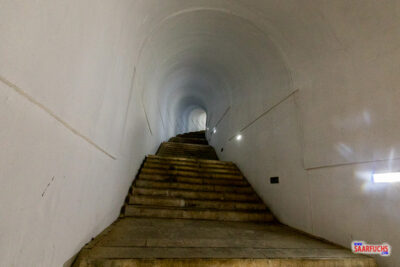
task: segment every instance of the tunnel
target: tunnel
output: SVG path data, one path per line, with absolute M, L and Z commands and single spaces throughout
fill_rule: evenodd
M 69 266 L 81 248 L 116 219 L 145 156 L 156 152 L 161 142 L 179 134 L 204 130 L 207 141 L 215 150 L 219 159 L 236 163 L 262 200 L 282 224 L 350 249 L 353 240 L 361 240 L 374 244 L 389 243 L 394 251 L 390 257 L 374 256 L 379 266 L 400 266 L 400 249 L 399 183 L 375 183 L 371 177 L 376 173 L 399 172 L 400 131 L 399 120 L 400 2 L 395 0 L 380 1 L 268 0 L 124 0 L 22 1 L 0 0 L 0 260 L 0 266 Z M 271 183 L 273 177 L 279 177 L 279 183 Z

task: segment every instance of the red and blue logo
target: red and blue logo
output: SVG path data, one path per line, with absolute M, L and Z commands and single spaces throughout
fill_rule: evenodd
M 353 253 L 360 254 L 377 254 L 383 256 L 390 256 L 391 254 L 391 247 L 390 245 L 386 243 L 378 244 L 368 244 L 364 241 L 353 241 L 352 244 L 352 249 Z

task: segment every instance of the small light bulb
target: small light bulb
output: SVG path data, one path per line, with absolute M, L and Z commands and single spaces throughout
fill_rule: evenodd
M 213 133 L 215 134 L 217 132 L 216 128 L 213 128 Z
M 242 139 L 242 135 L 240 134 L 236 136 L 236 140 L 240 141 Z

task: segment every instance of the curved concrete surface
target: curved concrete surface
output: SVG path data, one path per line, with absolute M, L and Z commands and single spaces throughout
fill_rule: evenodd
M 393 246 L 393 256 L 376 258 L 382 266 L 400 265 L 400 255 L 395 253 L 400 246 L 398 184 L 373 184 L 370 179 L 371 173 L 393 171 L 400 169 L 399 89 L 400 35 L 400 6 L 398 0 L 376 1 L 215 0 L 101 1 L 89 0 L 55 1 L 51 0 L 29 1 L 0 0 L 0 182 L 0 257 L 4 266 L 61 266 L 88 241 L 113 221 L 144 155 L 155 152 L 160 142 L 189 129 L 188 120 L 193 109 L 201 109 L 207 112 L 207 136 L 222 160 L 231 160 L 237 163 L 261 197 L 279 219 L 288 225 L 347 247 L 355 239 L 372 243 L 387 242 Z M 271 176 L 280 176 L 280 184 L 269 184 Z M 233 137 L 243 135 L 239 142 Z

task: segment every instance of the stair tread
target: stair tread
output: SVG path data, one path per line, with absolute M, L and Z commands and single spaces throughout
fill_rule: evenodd
M 156 177 L 160 177 L 163 179 L 190 179 L 194 181 L 195 180 L 202 180 L 212 182 L 222 182 L 243 183 L 247 185 L 248 185 L 248 182 L 244 179 L 235 179 L 219 177 L 206 177 L 196 176 L 182 175 L 176 174 L 156 173 L 141 173 L 137 176 L 140 177 L 146 177 L 146 179 L 150 179 Z
M 228 211 L 212 209 L 198 209 L 182 208 L 151 206 L 126 205 L 124 211 L 125 211 L 124 215 L 130 217 L 142 217 L 165 218 L 193 219 L 211 220 L 232 221 L 264 222 L 268 221 L 269 222 L 273 221 L 273 217 L 271 213 L 267 212 L 252 212 Z
M 237 169 L 218 168 L 203 166 L 184 166 L 176 164 L 164 163 L 164 164 L 149 162 L 145 162 L 144 164 L 144 168 L 159 169 L 175 170 L 194 171 L 198 172 L 215 173 L 230 173 L 241 174 L 241 172 Z
M 206 193 L 218 195 L 230 195 L 249 196 L 253 196 L 258 198 L 258 196 L 254 193 L 247 193 L 227 192 L 220 191 L 200 190 L 195 190 L 179 188 L 172 188 L 154 187 L 134 186 L 133 185 L 132 190 L 135 191 L 135 189 L 145 189 L 147 190 L 152 189 L 162 191 L 178 191 L 194 193 Z
M 183 185 L 207 186 L 223 187 L 230 188 L 251 188 L 252 190 L 252 187 L 248 184 L 237 185 L 233 184 L 226 185 L 222 184 L 211 184 L 193 183 L 185 182 L 181 181 L 161 180 L 156 180 L 156 181 L 149 179 L 145 178 L 141 178 L 140 175 L 137 180 L 138 181 L 143 181 L 156 182 L 168 184 L 185 184 Z M 205 179 L 203 178 L 193 178 L 196 179 Z
M 174 169 L 147 167 L 149 166 L 144 165 L 142 169 L 142 171 L 144 171 L 148 173 L 151 172 L 159 172 L 164 173 L 162 172 L 173 173 L 188 173 L 193 174 L 190 176 L 203 176 L 201 175 L 208 176 L 222 176 L 243 178 L 243 175 L 239 172 L 216 172 L 206 171 L 191 169 Z
M 231 179 L 240 180 L 244 178 L 243 175 L 224 174 L 222 173 L 202 173 L 191 171 L 176 170 L 172 170 L 154 169 L 142 168 L 142 173 L 153 174 L 159 174 L 174 175 L 178 175 L 192 177 L 197 177 L 212 178 L 219 179 L 217 178 Z
M 198 220 L 125 217 L 117 221 L 109 231 L 101 237 L 94 240 L 95 245 L 87 246 L 78 258 L 76 266 L 115 266 L 112 264 L 127 264 L 123 266 L 135 266 L 136 263 L 148 266 L 229 266 L 297 266 L 375 266 L 372 258 L 353 253 L 349 250 L 337 246 L 311 237 L 279 224 L 269 223 L 233 222 Z
M 220 192 L 226 192 L 246 194 L 255 194 L 250 186 L 233 186 L 229 185 L 197 184 L 180 182 L 162 181 L 155 181 L 139 179 L 135 183 L 135 187 L 156 188 L 179 189 L 183 189 L 195 191 Z
M 136 188 L 136 190 L 134 189 L 131 195 L 134 196 L 138 195 L 145 196 L 161 196 L 177 198 L 182 198 L 190 200 L 201 200 L 199 199 L 207 200 L 230 201 L 234 201 L 238 203 L 262 203 L 258 196 L 242 194 L 237 199 L 232 196 L 237 194 L 220 194 L 212 192 L 213 193 L 207 192 L 203 192 L 197 193 L 194 191 L 183 190 L 179 190 L 171 189 L 173 190 L 163 189 L 156 189 L 152 191 L 147 188 Z
M 361 256 L 353 254 L 341 248 L 327 248 L 307 249 L 287 248 L 283 249 L 265 248 L 206 248 L 158 247 L 98 247 L 91 250 L 91 258 L 98 258 L 123 259 L 172 259 L 244 259 L 284 259 L 290 263 L 289 259 L 313 259 L 310 263 L 315 263 L 315 259 L 321 259 L 324 263 L 330 259 L 336 259 L 341 258 L 340 263 L 344 263 L 344 260 L 350 261 L 352 259 L 357 259 L 357 261 L 364 261 L 369 262 L 373 259 L 367 258 L 362 258 Z M 306 266 L 303 261 L 302 264 L 297 266 Z M 331 266 L 345 266 L 343 265 L 328 265 Z M 286 266 L 284 265 L 272 265 L 275 266 Z
M 159 201 L 166 201 L 164 202 L 173 201 L 187 203 L 197 203 L 201 204 L 202 203 L 206 204 L 209 203 L 213 205 L 231 205 L 235 206 L 234 210 L 235 209 L 239 209 L 243 210 L 242 208 L 238 208 L 237 206 L 250 206 L 257 207 L 261 210 L 268 210 L 265 204 L 261 202 L 247 202 L 245 201 L 241 202 L 229 200 L 218 200 L 196 199 L 191 199 L 182 197 L 178 197 L 150 195 L 130 195 L 129 198 L 129 204 L 135 204 L 135 200 L 139 199 L 143 199 Z M 146 204 L 141 204 L 144 205 Z M 221 208 L 216 208 L 219 209 Z
M 200 178 L 192 177 L 188 177 L 174 176 L 174 177 L 159 175 L 154 175 L 148 176 L 144 175 L 140 175 L 137 180 L 154 181 L 173 181 L 196 185 L 231 185 L 239 187 L 244 187 L 249 186 L 246 180 L 240 180 L 218 179 Z
M 222 209 L 208 208 L 188 207 L 173 207 L 169 206 L 149 205 L 128 204 L 127 206 L 141 208 L 155 209 L 162 210 L 160 209 L 167 210 L 181 210 L 197 212 L 203 212 L 207 211 L 214 212 L 219 212 L 224 213 L 222 212 L 241 213 L 262 214 L 270 215 L 269 214 L 271 213 L 268 211 L 262 210 L 238 210 Z
M 157 158 L 169 160 L 177 160 L 189 162 L 203 162 L 208 163 L 206 162 L 213 163 L 224 165 L 232 165 L 235 163 L 228 161 L 224 161 L 205 159 L 199 159 L 180 157 L 167 157 L 156 155 L 147 155 L 148 158 Z
M 147 155 L 146 160 L 146 162 L 158 163 L 163 164 L 170 164 L 188 166 L 211 166 L 214 168 L 237 168 L 235 164 L 231 162 L 226 162 L 221 164 L 222 161 L 218 161 L 216 162 L 213 160 L 209 160 L 193 159 L 196 161 L 189 161 L 185 159 L 191 159 L 189 158 L 169 157 L 165 157 L 157 156 L 156 158 L 151 155 Z
M 203 144 L 208 145 L 208 141 L 204 138 L 192 137 L 173 137 L 169 139 L 168 142 L 186 143 L 197 144 Z

